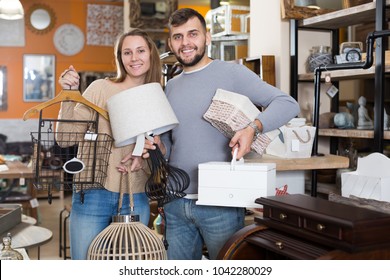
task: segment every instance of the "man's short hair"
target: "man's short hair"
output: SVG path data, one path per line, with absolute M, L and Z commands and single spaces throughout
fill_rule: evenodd
M 184 24 L 190 19 L 194 17 L 198 18 L 204 28 L 204 30 L 208 30 L 206 28 L 206 22 L 204 18 L 200 13 L 193 9 L 189 8 L 183 8 L 178 10 L 177 10 L 172 13 L 169 19 L 168 26 L 170 30 L 172 26 L 180 26 Z

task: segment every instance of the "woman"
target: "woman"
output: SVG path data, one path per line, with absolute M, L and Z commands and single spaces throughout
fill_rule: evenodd
M 148 198 L 143 190 L 148 176 L 147 172 L 148 168 L 147 163 L 140 158 L 132 158 L 127 162 L 121 162 L 122 158 L 133 150 L 134 144 L 120 148 L 112 147 L 104 189 L 88 189 L 84 191 L 84 202 L 80 201 L 80 191 L 74 190 L 72 200 L 72 209 L 70 219 L 70 243 L 72 259 L 86 259 L 90 243 L 101 231 L 111 223 L 112 216 L 118 214 L 118 207 L 121 176 L 128 176 L 127 181 L 131 183 L 134 202 L 134 214 L 139 214 L 141 222 L 147 225 L 149 220 L 150 211 Z M 90 84 L 83 94 L 85 98 L 101 108 L 106 109 L 107 100 L 114 95 L 127 89 L 147 83 L 156 82 L 161 82 L 161 65 L 157 48 L 147 33 L 139 29 L 134 29 L 118 37 L 115 47 L 115 53 L 117 73 L 116 77 L 97 80 Z M 62 102 L 59 114 L 59 119 L 83 120 L 93 120 L 96 112 L 79 103 L 69 102 Z M 79 77 L 72 65 L 59 77 L 59 82 L 64 89 L 77 89 L 79 84 Z M 87 128 L 67 122 L 59 122 L 56 132 L 85 132 Z M 104 133 L 112 135 L 109 122 L 99 115 L 98 133 Z M 130 214 L 128 193 L 123 198 L 121 214 Z M 57 140 L 61 146 L 61 141 Z

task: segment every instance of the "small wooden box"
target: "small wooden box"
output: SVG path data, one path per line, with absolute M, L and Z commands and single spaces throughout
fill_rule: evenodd
M 334 202 L 301 194 L 264 197 L 256 199 L 256 202 L 263 205 L 263 218 L 256 217 L 255 221 L 260 223 L 319 244 L 351 252 L 378 249 L 385 247 L 390 247 L 390 215 L 366 209 Z

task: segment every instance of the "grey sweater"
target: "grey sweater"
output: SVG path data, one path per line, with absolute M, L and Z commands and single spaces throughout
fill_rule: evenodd
M 203 115 L 207 110 L 217 89 L 222 89 L 248 96 L 253 103 L 267 109 L 258 116 L 263 125 L 263 132 L 271 131 L 285 124 L 299 113 L 299 106 L 295 99 L 276 88 L 264 82 L 253 72 L 243 65 L 215 60 L 204 68 L 188 73 L 184 72 L 168 81 L 165 91 L 169 101 L 179 121 L 179 125 L 171 131 L 163 134 L 161 138 L 167 149 L 167 157 L 170 164 L 186 171 L 189 175 L 191 182 L 186 194 L 198 194 L 198 164 L 210 161 L 231 161 L 231 149 L 228 145 L 230 140 L 204 119 Z

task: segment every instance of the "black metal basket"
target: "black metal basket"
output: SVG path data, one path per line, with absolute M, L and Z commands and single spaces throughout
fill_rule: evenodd
M 72 122 L 72 125 L 77 125 L 81 123 L 87 128 L 96 127 L 95 122 L 91 122 L 47 119 L 43 121 L 41 118 L 39 132 L 31 132 L 33 147 L 33 159 L 34 185 L 37 190 L 47 190 L 49 202 L 51 201 L 53 191 L 82 191 L 88 189 L 99 189 L 104 188 L 105 180 L 107 176 L 107 168 L 109 164 L 109 158 L 111 151 L 113 139 L 110 135 L 101 133 L 93 133 L 88 130 L 84 133 L 70 132 L 55 132 L 52 128 L 58 122 Z M 41 127 L 48 127 L 46 131 L 42 131 Z

